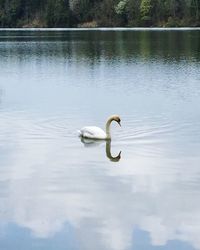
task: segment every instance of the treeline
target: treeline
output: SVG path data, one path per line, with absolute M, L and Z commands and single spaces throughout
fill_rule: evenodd
M 200 26 L 200 0 L 0 0 L 0 26 L 3 27 L 91 27 L 108 26 L 106 27 L 123 26 L 127 27 L 144 26 L 174 27 L 183 26 Z

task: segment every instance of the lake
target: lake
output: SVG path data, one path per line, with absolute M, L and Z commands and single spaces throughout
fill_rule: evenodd
M 0 30 L 0 249 L 5 250 L 144 250 L 196 250 L 200 249 L 200 63 L 200 30 L 128 30 L 128 29 L 85 30 Z M 107 118 L 113 114 L 120 114 L 122 127 L 113 122 L 111 129 L 112 137 L 111 142 L 82 140 L 77 136 L 77 130 L 87 125 L 94 125 L 104 128 Z

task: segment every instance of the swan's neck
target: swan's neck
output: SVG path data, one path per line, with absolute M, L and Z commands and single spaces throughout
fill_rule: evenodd
M 113 120 L 113 118 L 112 118 L 108 119 L 108 120 L 106 124 L 106 131 L 107 139 L 110 139 L 111 138 L 110 131 L 110 127 L 111 123 Z

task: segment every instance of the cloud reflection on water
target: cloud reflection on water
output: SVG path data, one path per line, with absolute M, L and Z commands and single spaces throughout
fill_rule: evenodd
M 78 244 L 74 249 L 109 250 L 142 249 L 140 244 L 145 240 L 144 233 L 148 234 L 151 245 L 144 249 L 200 249 L 199 234 L 200 217 L 199 213 L 200 207 L 199 194 L 200 190 L 199 151 L 200 146 L 199 119 L 200 108 L 199 67 L 199 31 L 177 32 L 104 32 L 55 32 L 23 33 L 11 32 L 0 34 L 0 86 L 3 90 L 3 99 L 0 108 L 0 248 L 5 249 L 3 237 L 8 244 L 21 233 L 25 237 L 30 233 L 32 239 L 28 239 L 29 247 L 33 243 L 36 249 L 50 250 L 50 242 L 60 235 L 64 239 L 74 237 Z M 114 156 L 122 149 L 123 155 L 119 162 L 110 162 L 106 157 L 104 144 L 91 148 L 84 148 L 73 131 L 90 121 L 101 124 L 108 115 L 117 112 L 123 117 L 123 127 L 112 142 L 112 152 Z M 182 248 L 170 245 L 171 241 L 182 243 Z M 37 245 L 39 240 L 47 242 L 45 246 Z M 14 227 L 11 235 L 10 227 Z
M 132 234 L 135 227 L 148 232 L 153 246 L 165 246 L 169 240 L 177 240 L 189 243 L 196 249 L 200 249 L 199 234 L 200 230 L 199 173 L 198 158 L 191 164 L 191 159 L 187 157 L 180 160 L 176 159 L 168 159 L 163 148 L 163 155 L 156 158 L 143 157 L 133 152 L 129 147 L 124 153 L 117 169 L 105 159 L 104 145 L 98 147 L 86 152 L 77 138 L 63 137 L 62 133 L 58 134 L 55 129 L 50 129 L 44 138 L 35 136 L 35 124 L 39 121 L 28 119 L 22 115 L 17 117 L 12 116 L 1 116 L 1 142 L 7 141 L 5 146 L 1 143 L 0 149 L 8 147 L 9 154 L 1 160 L 0 191 L 0 218 L 2 231 L 5 225 L 12 223 L 30 230 L 35 238 L 47 239 L 62 231 L 67 223 L 73 227 L 80 242 L 84 249 L 107 249 L 115 250 L 128 249 L 134 244 L 134 234 L 132 239 Z M 67 146 L 71 141 L 71 147 Z

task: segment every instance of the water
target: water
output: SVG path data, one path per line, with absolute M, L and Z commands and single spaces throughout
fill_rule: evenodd
M 200 129 L 200 30 L 169 30 L 165 31 L 155 30 L 139 30 L 47 31 L 7 31 L 0 31 L 0 250 L 60 250 L 64 249 L 75 250 L 128 250 L 132 249 L 149 250 L 192 250 L 200 249 L 199 233 L 200 229 Z M 116 113 L 120 115 L 122 122 L 122 128 L 113 123 L 111 144 L 104 142 L 81 141 L 77 136 L 77 130 L 86 125 L 96 125 L 104 128 L 107 117 Z

